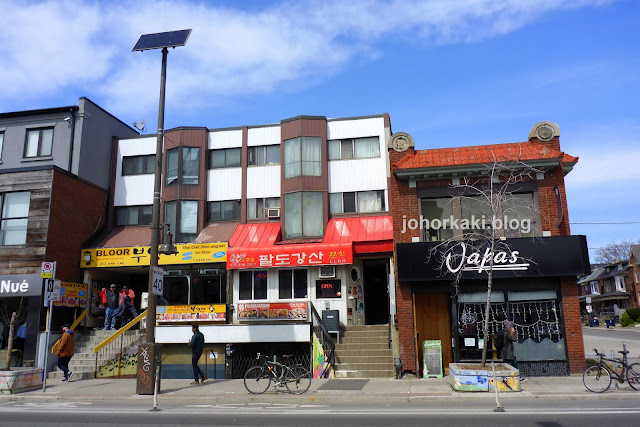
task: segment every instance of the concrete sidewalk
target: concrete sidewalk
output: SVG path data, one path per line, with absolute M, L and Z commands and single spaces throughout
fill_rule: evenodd
M 324 380 L 313 380 L 309 391 L 302 395 L 291 395 L 280 389 L 276 392 L 271 387 L 264 395 L 250 395 L 244 387 L 243 380 L 208 380 L 199 385 L 189 385 L 190 380 L 162 380 L 161 393 L 158 397 L 159 404 L 188 402 L 193 403 L 241 403 L 264 402 L 299 403 L 326 403 L 364 400 L 371 401 L 418 401 L 428 399 L 464 400 L 469 399 L 495 399 L 495 395 L 491 393 L 456 392 L 452 390 L 447 378 L 435 379 L 413 379 Z M 13 395 L 0 395 L 0 402 L 8 400 L 41 400 L 45 399 L 103 401 L 134 400 L 151 401 L 154 396 L 140 396 L 135 393 L 136 379 L 90 379 L 67 382 L 49 381 L 46 393 L 41 390 Z M 600 399 L 604 394 L 590 393 L 583 385 L 581 375 L 566 377 L 544 377 L 530 378 L 522 385 L 523 391 L 512 393 L 500 393 L 500 399 Z M 620 384 L 617 391 L 614 383 L 605 394 L 607 398 L 640 399 L 640 391 L 635 391 L 626 384 Z M 330 381 L 336 390 L 318 390 Z M 357 390 L 344 390 L 362 382 L 366 384 Z

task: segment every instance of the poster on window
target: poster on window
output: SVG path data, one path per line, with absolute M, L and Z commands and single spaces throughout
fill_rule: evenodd
M 61 291 L 60 293 L 61 297 L 59 301 L 54 301 L 54 306 L 63 307 L 74 307 L 87 308 L 88 284 L 65 282 L 61 282 Z
M 226 304 L 211 304 L 209 305 L 186 305 L 164 306 L 156 306 L 156 322 L 181 322 L 204 321 L 222 321 L 226 320 Z
M 290 303 L 250 303 L 237 305 L 238 313 L 238 319 L 241 321 L 266 320 L 282 320 L 307 321 L 307 302 L 292 302 Z

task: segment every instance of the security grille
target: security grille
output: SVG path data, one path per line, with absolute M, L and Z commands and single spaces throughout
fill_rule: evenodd
M 267 356 L 272 361 L 275 354 L 277 361 L 286 365 L 301 364 L 311 371 L 311 347 L 309 343 L 251 343 L 249 344 L 234 344 L 232 358 L 233 362 L 232 377 L 235 379 L 243 379 L 246 371 L 260 362 L 256 358 L 257 353 Z M 282 358 L 285 354 L 294 356 L 288 359 Z

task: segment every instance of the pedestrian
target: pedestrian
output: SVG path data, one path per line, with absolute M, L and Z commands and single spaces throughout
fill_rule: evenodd
M 137 311 L 133 305 L 130 296 L 126 295 L 116 311 L 115 316 L 120 318 L 120 327 L 124 327 L 127 323 L 137 317 L 138 315 Z
M 100 308 L 102 308 L 106 307 L 106 301 L 107 303 L 106 295 L 107 289 L 103 287 L 100 292 L 99 294 L 100 302 Z
M 118 308 L 119 304 L 119 297 L 117 292 L 117 288 L 115 284 L 111 284 L 109 290 L 105 294 L 106 303 L 105 304 L 105 318 L 104 329 L 107 330 L 115 329 L 116 323 L 116 318 L 115 314 Z
M 69 370 L 69 363 L 74 354 L 74 349 L 75 345 L 74 338 L 74 334 L 68 323 L 67 323 L 62 326 L 63 334 L 59 341 L 55 354 L 58 358 L 57 366 L 64 372 L 64 376 L 60 381 L 69 381 L 73 375 L 73 372 Z
M 195 385 L 205 381 L 207 378 L 198 365 L 198 362 L 203 352 L 205 343 L 204 336 L 199 330 L 199 326 L 193 323 L 192 328 L 193 335 L 189 343 L 192 350 L 192 364 L 194 377 L 194 381 L 190 384 Z
M 131 304 L 134 304 L 135 295 L 134 291 L 130 289 L 126 285 L 122 287 L 122 291 L 120 293 L 120 299 L 119 303 L 122 304 L 123 301 L 126 296 L 130 296 Z
M 504 329 L 498 333 L 502 335 L 501 339 L 495 339 L 502 342 L 502 348 L 500 355 L 504 362 L 509 364 L 518 370 L 518 363 L 515 354 L 514 348 L 514 344 L 517 340 L 517 337 L 515 329 L 515 325 L 512 321 L 504 320 Z M 525 377 L 520 377 L 520 381 L 523 382 L 527 380 Z

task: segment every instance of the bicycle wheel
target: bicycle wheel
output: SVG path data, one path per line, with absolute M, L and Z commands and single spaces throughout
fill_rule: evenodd
M 289 393 L 294 394 L 303 394 L 309 389 L 311 382 L 312 375 L 306 368 L 300 365 L 293 365 L 287 372 L 285 378 L 285 385 Z
M 628 367 L 626 375 L 628 375 L 626 379 L 629 385 L 635 390 L 640 390 L 640 363 L 634 363 Z
M 601 393 L 609 389 L 611 382 L 611 378 L 610 374 L 608 370 L 600 366 L 592 366 L 587 369 L 584 373 L 583 378 L 583 382 L 585 386 L 588 390 L 592 392 Z
M 271 382 L 271 378 L 269 370 L 262 366 L 254 366 L 248 370 L 245 374 L 244 379 L 244 385 L 248 392 L 252 394 L 261 394 L 265 392 L 269 387 Z

